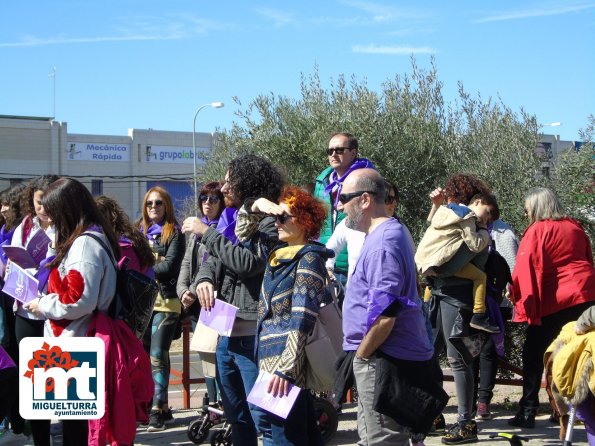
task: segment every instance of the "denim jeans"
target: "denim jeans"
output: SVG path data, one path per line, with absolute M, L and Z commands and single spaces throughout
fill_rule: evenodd
M 255 336 L 231 337 L 220 336 L 216 351 L 217 371 L 221 386 L 220 390 L 225 413 L 228 420 L 232 425 L 232 445 L 237 446 L 257 446 L 257 430 L 270 436 L 270 432 L 264 421 L 265 411 L 247 402 L 247 397 L 255 382 L 259 372 L 255 359 Z
M 471 365 L 466 365 L 458 351 L 449 340 L 450 335 L 460 308 L 441 300 L 440 307 L 441 322 L 443 341 L 446 343 L 447 357 L 452 370 L 455 385 L 458 407 L 458 421 L 466 421 L 471 420 L 471 416 L 473 403 L 474 385 L 474 375 Z
M 314 412 L 313 397 L 309 390 L 303 389 L 298 396 L 287 418 L 283 419 L 271 413 L 266 413 L 264 420 L 267 424 L 270 424 L 270 434 L 267 432 L 263 437 L 263 446 L 323 446 L 322 438 L 319 430 L 317 426 Z
M 491 335 L 484 344 L 478 357 L 476 357 L 473 363 L 475 386 L 475 393 L 477 397 L 477 402 L 482 403 L 490 404 L 493 396 L 493 392 L 496 382 L 498 363 L 498 359 L 496 351 L 496 347 Z

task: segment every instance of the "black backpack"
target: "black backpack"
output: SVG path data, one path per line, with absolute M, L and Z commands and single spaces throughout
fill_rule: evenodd
M 502 294 L 507 284 L 512 282 L 511 272 L 508 264 L 502 255 L 492 247 L 488 255 L 488 258 L 485 267 L 485 272 L 487 276 L 487 287 L 488 291 L 499 304 L 502 300 Z
M 117 273 L 116 293 L 108 311 L 109 316 L 115 319 L 121 319 L 130 327 L 137 338 L 142 339 L 150 321 L 155 301 L 158 294 L 158 286 L 156 281 L 141 273 L 134 270 L 128 270 L 124 264 L 120 269 L 114 257 L 111 249 L 98 237 L 91 233 L 85 232 L 83 234 L 96 240 L 107 252 Z

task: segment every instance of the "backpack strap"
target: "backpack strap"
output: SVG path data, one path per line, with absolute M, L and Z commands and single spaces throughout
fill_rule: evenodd
M 109 257 L 117 273 L 118 269 L 119 271 L 118 265 L 111 249 L 101 238 L 94 234 L 89 232 L 84 232 L 80 235 L 84 236 L 88 236 L 97 241 L 108 254 Z

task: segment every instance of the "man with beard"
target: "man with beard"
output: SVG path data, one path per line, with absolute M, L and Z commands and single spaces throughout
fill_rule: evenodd
M 346 213 L 346 227 L 367 233 L 361 253 L 347 287 L 343 308 L 344 351 L 355 351 L 353 371 L 358 391 L 358 433 L 360 437 L 359 445 L 375 445 L 388 444 L 405 446 L 409 444 L 409 434 L 395 420 L 373 409 L 376 363 L 379 354 L 403 361 L 430 361 L 434 352 L 428 337 L 417 291 L 414 255 L 403 226 L 396 219 L 386 216 L 385 203 L 385 184 L 379 173 L 371 169 L 361 169 L 353 172 L 346 180 L 339 198 L 338 209 Z
M 184 220 L 182 230 L 202 236 L 202 241 L 210 255 L 199 271 L 196 280 L 198 284 L 196 291 L 201 307 L 209 311 L 215 303 L 215 292 L 217 288 L 217 297 L 239 308 L 230 336 L 220 336 L 216 351 L 217 371 L 221 386 L 221 393 L 225 414 L 232 427 L 232 443 L 237 446 L 257 446 L 257 430 L 261 430 L 262 413 L 259 408 L 247 402 L 247 396 L 259 374 L 255 354 L 255 341 L 258 301 L 266 262 L 260 259 L 250 239 L 244 242 L 231 241 L 215 229 L 208 226 L 195 216 Z M 283 185 L 282 175 L 269 161 L 254 155 L 245 155 L 230 161 L 225 177 L 225 183 L 221 189 L 227 207 L 239 209 L 249 197 L 264 197 L 274 202 L 278 201 Z M 278 237 L 273 217 L 265 217 L 260 221 L 258 232 L 267 234 L 271 237 Z

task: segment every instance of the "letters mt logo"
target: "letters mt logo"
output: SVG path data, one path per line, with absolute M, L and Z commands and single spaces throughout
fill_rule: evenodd
M 26 419 L 45 419 L 49 418 L 72 419 L 97 419 L 103 416 L 105 405 L 104 391 L 105 387 L 105 349 L 103 341 L 98 338 L 24 338 L 20 344 L 20 364 L 19 362 L 21 396 L 19 406 L 21 415 Z

